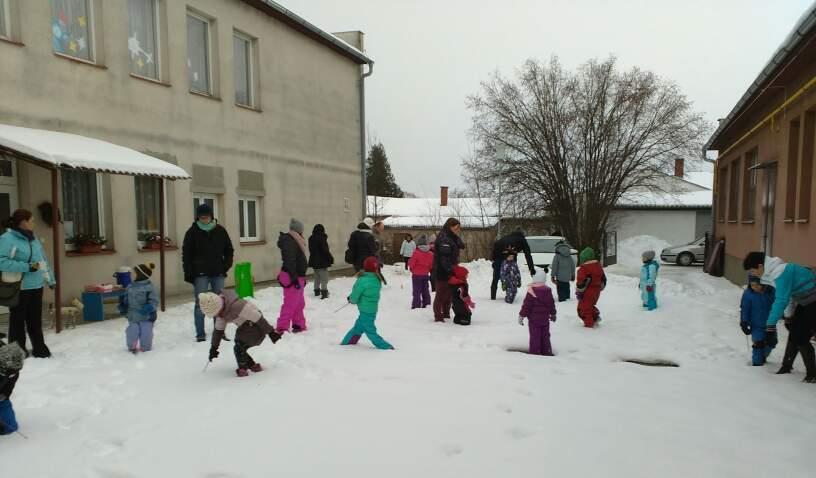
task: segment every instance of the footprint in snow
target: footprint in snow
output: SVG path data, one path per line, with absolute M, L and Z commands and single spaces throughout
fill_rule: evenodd
M 453 457 L 461 454 L 465 451 L 462 446 L 453 444 L 447 444 L 442 446 L 442 451 L 445 455 L 449 457 Z
M 103 442 L 98 442 L 90 447 L 96 450 L 94 454 L 98 457 L 106 457 L 121 451 L 124 447 L 124 442 L 120 439 L 114 439 Z M 129 476 L 128 474 L 123 476 Z
M 536 434 L 534 431 L 527 429 L 518 427 L 514 427 L 507 430 L 506 433 L 512 437 L 513 439 L 520 440 L 532 437 Z
M 532 397 L 535 395 L 530 390 L 526 389 L 517 389 L 516 392 L 527 397 Z

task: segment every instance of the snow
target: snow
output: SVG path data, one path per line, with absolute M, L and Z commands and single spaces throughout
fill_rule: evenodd
M 620 265 L 639 268 L 642 263 L 641 256 L 643 252 L 650 250 L 655 251 L 658 261 L 661 252 L 663 249 L 678 245 L 667 242 L 656 237 L 645 235 L 631 237 L 618 242 L 617 249 L 617 263 Z
M 685 172 L 684 180 L 708 189 L 713 190 L 714 173 L 709 171 L 708 172 L 702 171 L 698 171 L 694 172 Z
M 816 438 L 816 421 L 812 412 L 816 388 L 802 383 L 801 361 L 792 376 L 773 375 L 783 351 L 777 348 L 766 368 L 746 366 L 751 357 L 736 322 L 741 290 L 726 281 L 703 275 L 697 267 L 659 278 L 660 307 L 654 314 L 641 311 L 636 277 L 609 270 L 609 284 L 599 304 L 604 320 L 597 330 L 583 329 L 577 319 L 574 300 L 562 304 L 551 334 L 557 357 L 536 357 L 506 350 L 526 347 L 527 331 L 515 320 L 520 306 L 488 301 L 491 264 L 483 261 L 470 264 L 472 290 L 477 306 L 472 327 L 433 323 L 430 310 L 410 311 L 410 277 L 398 267 L 389 267 L 377 324 L 382 335 L 396 346 L 397 351 L 377 351 L 364 339 L 355 348 L 336 345 L 357 317 L 352 306 L 335 313 L 352 285 L 351 277 L 332 281 L 329 301 L 307 297 L 309 332 L 250 349 L 267 371 L 237 379 L 229 343 L 223 343 L 220 356 L 203 372 L 209 345 L 193 343 L 192 304 L 180 305 L 159 316 L 153 352 L 133 356 L 123 349 L 124 319 L 93 324 L 46 337 L 55 357 L 47 360 L 28 359 L 13 399 L 26 440 L 17 435 L 0 438 L 3 477 L 264 477 L 268 476 L 441 477 L 553 476 L 558 477 L 813 477 L 812 455 L 807 452 Z M 276 317 L 281 292 L 278 288 L 259 291 L 257 301 L 269 317 Z M 646 367 L 625 362 L 621 359 L 671 360 L 680 368 Z
M 134 150 L 96 139 L 67 133 L 27 128 L 0 124 L 0 145 L 27 155 L 49 164 L 57 166 L 118 174 L 160 177 L 170 179 L 190 179 L 190 175 L 180 167 L 153 157 L 138 152 Z
M 447 206 L 441 206 L 439 198 L 391 198 L 368 196 L 368 210 L 370 214 L 379 217 L 388 217 L 382 222 L 388 227 L 441 227 L 448 218 L 453 217 L 458 218 L 465 228 L 476 228 L 493 227 L 499 222 L 497 203 L 491 199 L 467 198 L 449 198 Z
M 384 226 L 392 228 L 408 228 L 412 227 L 425 228 L 441 228 L 449 216 L 392 216 L 383 220 Z M 452 217 L 457 217 L 464 228 L 479 228 L 492 227 L 496 226 L 499 220 L 498 217 L 487 217 L 457 216 Z
M 641 192 L 630 192 L 620 199 L 617 205 L 618 208 L 637 207 L 660 208 L 711 208 L 713 201 L 713 192 L 709 190 L 705 191 L 700 191 L 680 193 L 666 193 L 657 191 Z

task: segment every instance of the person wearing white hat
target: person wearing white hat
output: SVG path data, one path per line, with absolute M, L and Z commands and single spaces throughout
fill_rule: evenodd
M 553 355 L 550 339 L 550 322 L 556 322 L 556 308 L 552 290 L 546 283 L 548 273 L 543 269 L 537 269 L 534 274 L 523 303 L 519 316 L 519 324 L 524 326 L 524 319 L 528 319 L 529 339 L 529 353 L 533 355 L 540 355 L 549 356 Z

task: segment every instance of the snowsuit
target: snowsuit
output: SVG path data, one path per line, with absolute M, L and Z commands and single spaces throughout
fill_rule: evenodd
M 119 306 L 119 311 L 128 318 L 128 325 L 125 332 L 127 349 L 132 352 L 141 351 L 145 352 L 152 350 L 153 332 L 153 327 L 157 317 L 157 310 L 159 303 L 159 297 L 150 280 L 142 280 L 131 283 L 127 289 L 127 294 Z
M 0 353 L 0 435 L 6 435 L 16 432 L 19 428 L 10 398 L 19 377 L 19 369 L 6 361 L 8 349 L 4 353 Z M 0 339 L 0 352 L 8 346 Z
M 347 262 L 353 265 L 357 273 L 363 270 L 362 264 L 366 258 L 372 256 L 378 257 L 379 246 L 375 238 L 372 230 L 364 223 L 360 223 L 357 230 L 351 234 L 348 243 L 348 249 L 346 253 Z
M 556 309 L 552 291 L 546 284 L 534 284 L 529 287 L 524 299 L 520 313 L 520 317 L 528 318 L 529 340 L 529 353 L 535 355 L 540 355 L 553 356 L 549 333 L 550 322 L 556 320 Z
M 295 333 L 307 330 L 306 319 L 304 314 L 305 304 L 305 293 L 307 263 L 305 245 L 302 238 L 297 232 L 292 231 L 288 233 L 281 233 L 277 244 L 281 251 L 282 261 L 282 268 L 278 276 L 278 280 L 282 287 L 284 296 L 277 324 L 277 332 L 289 331 L 290 326 Z
M 309 249 L 309 257 L 308 266 L 314 269 L 314 291 L 316 296 L 321 295 L 324 299 L 328 297 L 328 285 L 329 279 L 328 268 L 334 264 L 334 259 L 330 250 L 324 226 L 322 224 L 318 224 L 313 227 L 313 232 L 308 241 Z
M 576 268 L 575 261 L 571 254 L 571 249 L 567 244 L 561 243 L 556 246 L 556 253 L 552 261 L 551 270 L 553 281 L 556 285 L 558 294 L 558 301 L 563 302 L 569 300 L 570 296 L 570 282 L 575 280 Z
M 639 288 L 641 292 L 641 299 L 643 307 L 650 311 L 657 309 L 657 303 L 656 294 L 657 290 L 656 283 L 658 272 L 660 265 L 654 260 L 643 263 L 640 274 Z
M 433 304 L 435 321 L 442 322 L 446 319 L 450 318 L 450 313 L 453 299 L 451 287 L 448 285 L 448 281 L 452 276 L 454 267 L 459 264 L 459 259 L 460 251 L 466 247 L 460 237 L 448 229 L 443 229 L 436 238 L 434 249 L 435 253 L 434 258 L 434 264 L 432 274 L 432 280 L 436 280 L 436 293 Z
M 220 295 L 225 303 L 215 318 L 215 329 L 212 337 L 211 348 L 217 351 L 224 336 L 224 332 L 228 323 L 233 323 L 238 327 L 234 339 L 234 354 L 239 369 L 248 369 L 253 367 L 256 363 L 248 353 L 248 349 L 261 344 L 267 336 L 275 343 L 281 337 L 264 317 L 261 311 L 253 304 L 243 299 L 239 299 L 233 290 L 225 290 Z
M 414 252 L 408 262 L 408 266 L 412 274 L 412 309 L 420 308 L 424 308 L 431 305 L 430 290 L 429 291 L 430 279 L 430 273 L 433 266 L 434 256 L 430 250 L 429 246 L 419 246 Z
M 453 267 L 453 274 L 449 279 L 447 284 L 452 298 L 452 306 L 454 313 L 454 323 L 460 325 L 471 325 L 472 309 L 475 308 L 475 304 L 472 300 L 469 294 L 469 287 L 467 281 L 468 271 L 464 267 L 458 266 Z
M 349 302 L 358 306 L 359 316 L 354 325 L 342 340 L 341 345 L 356 345 L 364 333 L 375 347 L 384 350 L 395 348 L 378 334 L 375 323 L 382 285 L 377 274 L 372 272 L 365 272 L 357 279 L 349 296 Z
M 593 328 L 600 319 L 600 313 L 596 305 L 600 297 L 601 291 L 605 288 L 607 280 L 602 266 L 597 260 L 589 259 L 580 266 L 577 276 L 577 283 L 576 287 L 577 291 L 578 303 L 577 309 L 579 318 L 584 322 L 584 326 L 588 328 Z M 581 254 L 581 258 L 585 257 L 586 248 Z M 594 257 L 593 251 L 588 257 Z
M 757 293 L 749 286 L 744 291 L 741 302 L 740 325 L 743 331 L 751 335 L 753 344 L 752 357 L 752 362 L 754 366 L 764 365 L 767 358 L 775 347 L 777 339 L 775 333 L 768 334 L 766 329 L 768 317 L 775 297 L 774 289 L 767 285 L 763 293 Z
M 493 270 L 493 277 L 491 285 L 491 299 L 495 301 L 498 286 L 501 276 L 501 270 L 503 263 L 508 255 L 513 254 L 523 254 L 531 274 L 535 274 L 535 269 L 529 245 L 522 231 L 516 231 L 503 237 L 494 243 L 492 254 Z
M 509 304 L 513 303 L 517 294 L 518 289 L 521 285 L 521 274 L 518 265 L 516 261 L 505 261 L 502 266 L 501 275 L 502 287 L 505 291 L 505 302 Z

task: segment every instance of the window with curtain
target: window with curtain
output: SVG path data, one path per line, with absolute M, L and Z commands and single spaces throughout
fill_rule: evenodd
M 89 61 L 93 61 L 93 42 L 91 24 L 92 0 L 51 0 L 52 42 L 52 48 L 57 53 Z
M 96 173 L 70 170 L 64 170 L 62 174 L 63 206 L 62 210 L 65 230 L 66 243 L 77 234 L 92 234 L 101 235 L 99 205 L 97 178 Z
M 160 230 L 160 179 L 145 177 L 135 177 L 136 214 L 137 216 L 137 233 L 139 241 L 145 241 L 149 236 L 159 234 Z
M 245 106 L 254 106 L 253 97 L 253 86 L 252 73 L 253 69 L 252 60 L 252 40 L 241 34 L 235 33 L 233 37 L 233 63 L 234 67 L 235 99 L 235 103 Z
M 187 62 L 190 87 L 192 91 L 209 95 L 212 94 L 210 72 L 210 53 L 209 49 L 210 33 L 210 25 L 208 21 L 198 16 L 188 13 L 187 18 L 187 45 L 188 55 Z
M 259 198 L 255 197 L 252 198 L 244 197 L 239 199 L 239 228 L 240 240 L 245 242 L 260 241 L 259 226 Z
M 130 70 L 133 74 L 157 80 L 160 78 L 158 51 L 158 17 L 157 0 L 128 0 L 129 29 L 128 46 L 130 61 Z
M 7 38 L 9 37 L 9 24 L 8 26 L 9 19 L 9 15 L 7 11 L 7 0 L 0 0 L 0 37 Z

